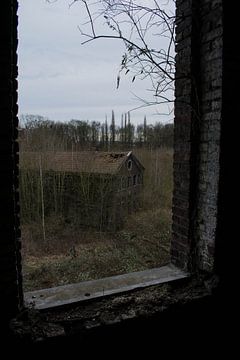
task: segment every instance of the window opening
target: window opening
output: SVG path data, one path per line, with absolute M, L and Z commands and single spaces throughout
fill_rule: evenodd
M 133 186 L 137 185 L 136 184 L 136 175 L 134 175 L 133 178 Z
M 128 170 L 130 171 L 132 168 L 132 160 L 128 160 L 127 165 Z
M 153 111 L 148 111 L 148 106 L 141 114 L 127 111 L 130 105 L 126 104 L 126 110 L 120 106 L 117 111 L 117 96 L 111 100 L 112 86 L 108 95 L 109 103 L 105 103 L 104 95 L 107 91 L 106 80 L 109 68 L 104 76 L 104 63 L 112 57 L 107 55 L 103 62 L 97 48 L 89 55 L 89 48 L 84 47 L 79 50 L 79 31 L 74 36 L 74 27 L 70 27 L 71 31 L 65 29 L 65 34 L 59 37 L 59 30 L 62 26 L 62 15 L 69 12 L 58 2 L 39 5 L 29 0 L 20 0 L 19 15 L 19 84 L 20 126 L 19 133 L 20 155 L 20 191 L 24 290 L 32 290 L 55 286 L 157 267 L 168 263 L 170 258 L 171 218 L 173 140 L 173 122 L 168 120 L 167 126 L 152 115 Z M 98 112 L 94 115 L 79 117 L 69 109 L 86 100 L 87 87 L 93 77 L 94 82 L 90 86 L 92 91 L 86 105 L 87 111 L 96 106 Z M 74 53 L 66 62 L 60 56 L 62 48 Z M 53 19 L 53 14 L 57 15 L 51 33 L 47 30 Z M 81 72 L 80 58 L 86 59 L 82 66 L 87 66 L 85 73 Z M 98 115 L 104 104 L 105 109 L 114 108 L 110 112 Z M 71 84 L 78 95 L 77 99 L 71 96 Z M 32 43 L 28 38 L 32 33 L 39 35 Z M 129 75 L 130 84 L 134 84 L 138 80 Z M 67 43 L 74 43 L 72 48 L 67 50 Z M 50 90 L 46 95 L 46 85 L 54 93 L 53 97 Z M 74 19 L 74 8 L 76 4 L 70 8 Z M 117 76 L 117 88 L 122 89 Z M 52 52 L 52 63 L 47 62 Z M 51 51 L 47 52 L 47 44 L 50 44 Z M 84 92 L 78 93 L 85 83 Z M 132 169 L 137 173 L 129 176 Z M 98 95 L 93 97 L 96 88 Z M 87 83 L 83 82 L 87 74 Z M 110 47 L 107 41 L 106 49 Z M 65 118 L 61 117 L 65 112 Z

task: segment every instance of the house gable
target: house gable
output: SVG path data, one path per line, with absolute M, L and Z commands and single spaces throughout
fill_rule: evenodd
M 134 156 L 132 152 L 129 152 L 127 157 L 121 165 L 118 172 L 121 175 L 130 176 L 141 173 L 142 174 L 145 169 L 138 159 Z

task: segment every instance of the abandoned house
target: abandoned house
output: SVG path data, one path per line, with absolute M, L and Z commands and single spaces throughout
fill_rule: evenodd
M 144 167 L 132 152 L 115 152 L 84 151 L 80 152 L 47 152 L 43 153 L 33 152 L 22 153 L 20 160 L 20 186 L 24 181 L 24 177 L 31 176 L 31 189 L 27 189 L 28 193 L 31 192 L 31 203 L 34 203 L 36 197 L 39 191 L 43 190 L 43 197 L 44 211 L 46 216 L 51 214 L 62 215 L 67 222 L 74 221 L 76 225 L 84 227 L 92 227 L 101 231 L 106 229 L 111 230 L 119 229 L 123 224 L 124 218 L 131 212 L 139 208 L 141 199 L 141 192 L 143 185 L 143 179 Z M 24 193 L 21 190 L 22 216 L 26 216 L 29 211 L 25 206 Z
M 49 347 L 55 352 L 67 350 L 67 357 L 73 352 L 81 356 L 84 350 L 88 350 L 87 357 L 91 356 L 92 349 L 97 350 L 99 356 L 107 354 L 125 356 L 134 351 L 134 356 L 144 355 L 148 358 L 161 358 L 166 350 L 168 356 L 174 355 L 194 358 L 218 355 L 218 351 L 231 358 L 238 349 L 236 319 L 239 303 L 236 308 L 237 281 L 233 269 L 236 242 L 237 227 L 239 222 L 235 218 L 229 190 L 239 188 L 232 185 L 236 175 L 236 165 L 232 166 L 231 160 L 236 152 L 232 145 L 237 144 L 234 119 L 239 119 L 239 85 L 240 66 L 236 38 L 239 31 L 239 12 L 235 10 L 231 1 L 223 0 L 176 0 L 176 48 L 174 160 L 173 226 L 171 248 L 171 261 L 167 274 L 174 268 L 175 274 L 171 279 L 159 268 L 159 277 L 149 280 L 149 272 L 144 272 L 131 288 L 122 286 L 107 296 L 103 289 L 96 298 L 88 291 L 83 301 L 73 301 L 74 285 L 68 294 L 66 286 L 63 290 L 61 307 L 56 301 L 43 311 L 29 307 L 26 303 L 22 285 L 20 214 L 18 171 L 19 161 L 18 147 L 17 88 L 17 22 L 17 0 L 8 0 L 1 3 L 0 22 L 0 76 L 1 80 L 0 113 L 1 123 L 0 130 L 1 182 L 0 195 L 0 303 L 1 352 L 7 343 L 7 356 L 13 348 L 16 356 L 20 356 L 21 347 L 29 348 L 31 344 L 37 350 Z M 117 279 L 112 277 L 112 286 Z

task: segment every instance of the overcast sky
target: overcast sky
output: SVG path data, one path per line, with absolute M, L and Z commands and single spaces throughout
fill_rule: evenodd
M 67 121 L 72 119 L 104 121 L 106 114 L 110 120 L 112 108 L 118 124 L 122 114 L 142 104 L 133 94 L 146 99 L 151 97 L 149 92 L 150 84 L 144 81 L 136 80 L 133 84 L 130 76 L 121 77 L 120 87 L 116 89 L 116 81 L 124 48 L 120 41 L 112 40 L 98 40 L 81 46 L 83 40 L 77 26 L 82 25 L 86 20 L 82 7 L 77 3 L 69 9 L 70 0 L 59 0 L 51 5 L 45 0 L 19 0 L 19 45 L 18 49 L 19 81 L 19 114 L 38 114 L 57 121 Z M 150 124 L 156 121 L 170 121 L 173 116 L 160 116 L 155 114 L 158 110 L 166 113 L 166 109 L 148 107 L 132 112 L 131 119 L 135 124 L 142 123 L 145 114 Z

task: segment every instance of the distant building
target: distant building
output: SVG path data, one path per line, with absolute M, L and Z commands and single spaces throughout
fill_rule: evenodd
M 73 221 L 82 226 L 113 230 L 121 227 L 126 214 L 135 210 L 139 207 L 143 182 L 144 167 L 132 152 L 114 152 L 85 151 L 81 152 L 47 152 L 41 154 L 37 152 L 30 152 L 22 153 L 20 159 L 20 173 L 22 181 L 24 181 L 24 176 L 32 175 L 36 182 L 40 181 L 40 174 L 42 174 L 42 180 L 45 203 L 45 212 L 47 216 L 50 213 L 62 213 L 67 221 Z M 39 188 L 39 185 L 35 184 L 33 187 Z

